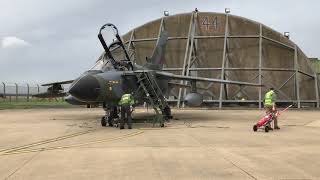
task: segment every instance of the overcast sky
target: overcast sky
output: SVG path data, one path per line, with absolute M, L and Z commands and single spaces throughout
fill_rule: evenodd
M 73 79 L 92 66 L 103 50 L 97 38 L 98 29 L 106 22 L 111 22 L 118 26 L 121 34 L 125 33 L 137 26 L 161 17 L 164 10 L 168 10 L 172 14 L 191 12 L 196 6 L 200 11 L 223 12 L 225 7 L 231 8 L 231 14 L 242 16 L 262 23 L 280 32 L 289 31 L 292 39 L 310 57 L 320 57 L 320 15 L 318 11 L 320 7 L 320 1 L 312 0 L 307 1 L 277 0 L 259 1 L 253 0 L 131 0 L 34 0 L 0 0 L 0 81 L 24 83 L 39 83 Z

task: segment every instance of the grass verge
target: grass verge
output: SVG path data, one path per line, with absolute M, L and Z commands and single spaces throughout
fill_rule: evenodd
M 22 109 L 41 108 L 66 108 L 73 107 L 73 106 L 63 101 L 28 101 L 30 102 L 24 101 L 11 101 L 13 102 L 5 101 L 0 101 L 0 110 L 3 109 Z

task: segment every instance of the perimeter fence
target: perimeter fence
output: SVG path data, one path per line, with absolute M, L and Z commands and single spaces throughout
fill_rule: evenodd
M 31 101 L 40 100 L 40 98 L 33 97 L 33 95 L 45 92 L 47 91 L 47 87 L 44 87 L 38 84 L 22 83 L 24 84 L 19 83 L 5 82 L 1 82 L 0 87 L 0 101 L 10 101 L 8 102 L 17 101 Z

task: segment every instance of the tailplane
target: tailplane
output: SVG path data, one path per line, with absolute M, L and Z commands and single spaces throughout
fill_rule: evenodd
M 152 55 L 150 59 L 147 59 L 148 62 L 147 62 L 146 66 L 151 69 L 157 69 L 159 70 L 163 68 L 163 65 L 165 61 L 165 54 L 166 46 L 168 38 L 168 32 L 166 31 L 162 31 L 160 34 L 158 41 L 157 39 L 156 47 L 155 47 Z

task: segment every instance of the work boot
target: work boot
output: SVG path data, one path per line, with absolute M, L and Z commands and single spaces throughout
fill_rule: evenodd
M 278 127 L 273 128 L 276 130 L 279 130 L 281 128 L 277 126 Z

